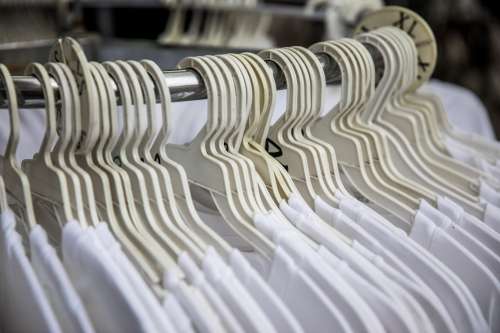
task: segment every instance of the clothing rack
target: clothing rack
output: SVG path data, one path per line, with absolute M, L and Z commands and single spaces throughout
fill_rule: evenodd
M 182 70 L 167 70 L 163 72 L 168 86 L 170 90 L 172 101 L 176 102 L 185 101 L 198 100 L 206 98 L 206 90 L 200 76 L 194 70 L 184 69 Z M 13 78 L 18 94 L 18 102 L 20 107 L 25 108 L 40 108 L 44 106 L 43 92 L 40 83 L 36 78 L 29 76 L 14 76 Z M 318 58 L 323 67 L 328 84 L 339 82 L 340 76 L 340 72 L 337 65 L 327 55 L 317 54 Z M 276 83 L 277 89 L 281 90 L 286 89 L 286 81 L 282 72 L 272 61 L 267 62 L 273 72 L 273 75 Z M 7 101 L 3 98 L 5 95 L 3 85 L 0 82 L 0 108 L 7 108 Z M 52 79 L 52 86 L 55 91 L 57 97 L 58 95 L 58 87 L 55 81 Z M 113 89 L 117 92 L 117 86 Z

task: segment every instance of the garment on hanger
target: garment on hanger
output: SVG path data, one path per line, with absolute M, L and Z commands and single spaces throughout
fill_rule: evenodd
M 42 330 L 48 332 L 62 332 L 62 329 L 38 278 L 25 252 L 21 238 L 16 231 L 16 223 L 14 215 L 11 211 L 7 210 L 0 213 L 1 227 L 1 233 L 0 237 L 2 278 L 1 283 L 1 313 L 2 319 L 1 324 L 2 331 L 23 332 L 34 332 Z M 31 320 L 26 320 L 25 316 L 18 316 L 19 313 L 29 314 Z

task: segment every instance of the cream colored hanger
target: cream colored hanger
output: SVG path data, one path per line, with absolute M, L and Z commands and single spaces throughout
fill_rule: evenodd
M 129 177 L 121 181 L 130 181 L 130 189 L 137 203 L 136 207 L 140 217 L 136 226 L 142 234 L 150 236 L 163 250 L 167 254 L 173 258 L 177 258 L 181 253 L 183 249 L 181 241 L 182 237 L 170 223 L 168 215 L 161 204 L 163 203 L 159 194 L 158 179 L 153 172 L 141 163 L 138 148 L 142 132 L 146 129 L 145 124 L 138 115 L 143 112 L 143 99 L 139 84 L 132 68 L 125 63 L 120 61 L 115 64 L 106 62 L 110 74 L 118 85 L 123 109 L 124 124 L 122 134 L 116 148 L 120 161 L 120 168 L 126 172 Z M 196 253 L 194 248 L 193 253 Z
M 411 208 L 401 204 L 399 200 L 395 200 L 384 192 L 387 187 L 373 170 L 373 164 L 368 155 L 362 151 L 363 147 L 358 140 L 353 140 L 352 132 L 346 131 L 345 126 L 339 119 L 350 110 L 364 107 L 362 92 L 358 88 L 364 84 L 359 81 L 361 77 L 357 69 L 349 58 L 351 56 L 347 48 L 338 42 L 324 42 L 313 45 L 310 49 L 315 53 L 325 53 L 339 66 L 342 76 L 341 99 L 335 110 L 318 119 L 312 130 L 321 139 L 332 144 L 335 148 L 336 153 L 345 175 L 344 186 L 348 181 L 351 185 L 347 188 L 349 192 L 404 229 L 408 229 L 408 221 L 412 220 L 414 212 Z
M 298 191 L 291 180 L 287 183 L 288 177 L 282 177 L 286 172 L 281 164 L 267 153 L 264 146 L 267 134 L 276 96 L 276 85 L 271 71 L 269 67 L 262 58 L 250 53 L 245 53 L 237 56 L 241 60 L 243 64 L 248 66 L 259 76 L 259 80 L 253 80 L 254 85 L 260 83 L 253 91 L 254 100 L 251 106 L 249 116 L 249 121 L 244 134 L 240 151 L 244 155 L 252 159 L 257 171 L 273 195 L 275 202 L 278 203 L 288 198 L 291 194 Z
M 317 57 L 310 51 L 302 47 L 293 47 L 292 49 L 304 55 L 304 58 L 308 65 L 312 79 L 312 83 L 311 87 L 313 96 L 312 97 L 313 106 L 312 106 L 310 115 L 304 119 L 300 133 L 306 137 L 312 142 L 321 147 L 320 154 L 324 172 L 332 191 L 339 191 L 347 195 L 348 193 L 342 183 L 334 149 L 331 145 L 317 138 L 311 130 L 312 124 L 320 117 L 323 108 L 325 92 L 326 80 L 323 68 Z
M 2 213 L 6 212 L 10 209 L 7 200 L 7 194 L 6 192 L 4 180 L 2 176 L 0 176 L 0 213 Z
M 431 112 L 428 111 L 434 107 L 434 106 L 425 99 L 419 99 L 412 97 L 414 90 L 407 90 L 400 100 L 402 106 L 409 106 L 419 121 L 418 123 L 431 133 L 429 144 L 437 155 L 449 162 L 451 166 L 463 175 L 467 177 L 487 179 L 498 186 L 500 186 L 500 183 L 493 177 L 481 170 L 474 168 L 459 161 L 454 160 L 447 154 L 444 151 L 445 144 L 439 132 L 437 122 L 433 118 Z M 411 58 L 414 62 L 418 62 L 417 51 L 413 42 L 408 36 L 397 31 L 391 31 L 404 40 L 408 46 L 408 52 L 412 55 Z
M 7 200 L 6 191 L 8 191 L 9 195 L 15 199 L 14 207 L 20 204 L 19 210 L 22 214 L 22 221 L 27 224 L 29 230 L 37 224 L 36 217 L 34 211 L 29 180 L 24 172 L 19 165 L 16 158 L 16 154 L 19 141 L 20 123 L 16 89 L 11 74 L 5 65 L 0 64 L 0 80 L 4 88 L 8 105 L 10 132 L 4 155 L 1 159 L 2 194 L 2 203 L 5 199 L 5 206 L 8 207 Z M 14 209 L 15 213 L 18 210 Z
M 72 121 L 72 130 L 71 140 L 66 150 L 65 158 L 69 167 L 75 172 L 80 181 L 81 187 L 83 191 L 82 196 L 84 203 L 84 209 L 90 224 L 96 224 L 100 221 L 98 214 L 92 181 L 87 171 L 80 166 L 79 162 L 85 158 L 82 157 L 90 155 L 90 151 L 80 151 L 78 155 L 76 153 L 82 132 L 81 125 L 81 105 L 79 97 L 77 84 L 74 76 L 68 66 L 64 64 L 58 64 L 64 74 L 70 89 L 72 104 L 72 108 L 68 110 Z M 86 128 L 83 132 L 89 132 Z M 97 136 L 95 138 L 97 141 Z
M 164 78 L 162 71 L 154 62 L 144 59 L 141 63 L 151 78 L 158 92 L 160 99 L 160 106 L 159 110 L 161 118 L 161 124 L 159 132 L 153 145 L 152 150 L 155 154 L 154 160 L 165 167 L 168 171 L 170 175 L 172 190 L 174 192 L 176 204 L 180 210 L 185 221 L 192 230 L 208 244 L 214 247 L 220 254 L 225 255 L 229 254 L 231 248 L 228 244 L 206 225 L 200 218 L 194 206 L 192 199 L 186 174 L 183 168 L 177 163 L 168 157 L 166 149 L 170 133 L 171 119 L 170 115 L 171 111 L 171 101 L 170 92 Z
M 435 179 L 427 182 L 428 187 L 433 185 L 429 185 L 436 182 L 442 182 L 439 176 L 432 176 L 433 175 L 432 171 L 425 166 L 422 161 L 413 151 L 413 146 L 407 144 L 399 147 L 401 149 L 406 150 L 408 155 L 405 156 L 411 157 L 412 163 L 405 165 L 406 169 L 400 168 L 403 172 L 408 172 L 412 170 L 412 165 L 419 165 L 419 169 L 426 173 L 421 174 L 415 180 L 422 181 L 422 177 L 426 174 L 431 175 L 431 177 Z M 369 36 L 365 38 L 375 38 L 372 44 L 375 48 L 380 48 L 384 43 L 384 41 L 379 39 L 385 37 L 381 36 L 378 40 L 375 36 L 377 35 L 372 35 L 372 37 Z M 382 127 L 384 124 L 386 129 L 391 130 L 394 134 L 398 135 L 402 135 L 401 133 L 394 129 L 392 123 L 384 122 L 382 120 Z M 449 187 L 453 187 L 453 184 L 446 185 L 445 183 L 443 188 Z M 374 117 L 375 121 L 381 121 L 379 117 Z M 407 177 L 411 177 L 412 173 L 406 173 Z M 463 203 L 470 206 L 470 203 L 468 204 L 462 200 Z M 399 141 L 401 140 L 405 141 L 407 139 L 398 139 Z M 414 170 L 413 175 L 418 174 Z M 386 52 L 390 52 L 388 48 Z M 451 195 L 451 197 L 457 197 L 452 195 Z M 365 43 L 371 43 L 366 41 Z M 385 61 L 388 61 L 387 57 Z
M 100 116 L 100 139 L 89 157 L 89 166 L 95 166 L 96 173 L 94 182 L 99 201 L 105 202 L 108 213 L 107 220 L 113 232 L 123 245 L 126 251 L 152 284 L 160 284 L 163 269 L 177 266 L 175 261 L 168 256 L 162 256 L 162 251 L 156 243 L 149 240 L 141 235 L 136 227 L 138 217 L 132 204 L 126 200 L 131 200 L 121 180 L 121 174 L 126 173 L 115 166 L 111 153 L 118 139 L 117 122 L 116 98 L 112 81 L 103 65 L 96 63 L 91 63 L 92 72 L 97 84 L 100 99 L 99 108 L 95 110 Z M 99 194 L 103 194 L 103 198 L 99 199 Z
M 46 68 L 48 73 L 57 83 L 60 88 L 60 98 L 61 102 L 57 111 L 56 120 L 59 122 L 58 127 L 59 136 L 51 150 L 51 154 L 54 167 L 63 172 L 68 182 L 68 188 L 71 198 L 71 203 L 74 210 L 74 214 L 83 226 L 88 226 L 91 222 L 88 215 L 85 213 L 83 197 L 83 193 L 79 177 L 68 165 L 65 158 L 65 152 L 71 140 L 72 130 L 72 116 L 71 111 L 73 107 L 71 93 L 69 84 L 64 73 L 57 63 L 47 63 Z
M 223 107 L 222 102 L 227 94 L 220 82 L 216 82 L 214 74 L 218 72 L 216 66 L 212 66 L 207 62 L 203 61 L 202 57 L 184 59 L 179 65 L 180 68 L 190 68 L 196 70 L 202 77 L 207 88 L 209 108 L 207 123 L 191 144 L 182 146 L 168 145 L 167 153 L 184 167 L 191 183 L 203 188 L 207 191 L 208 196 L 215 202 L 218 210 L 231 228 L 254 249 L 258 251 L 269 259 L 273 252 L 273 245 L 252 226 L 252 212 L 239 206 L 234 184 L 225 165 L 212 155 L 215 149 L 215 141 L 222 131 L 219 125 L 225 124 L 225 113 L 219 109 Z
M 298 148 L 285 138 L 285 135 L 292 136 L 290 127 L 295 118 L 290 116 L 298 113 L 297 109 L 304 108 L 305 98 L 304 90 L 300 92 L 297 74 L 292 62 L 278 49 L 272 49 L 260 52 L 259 55 L 265 60 L 274 62 L 284 74 L 287 82 L 287 98 L 286 111 L 274 125 L 269 128 L 268 135 L 268 140 L 284 153 L 277 160 L 283 164 L 287 171 L 291 176 L 297 188 L 309 205 L 313 205 L 315 199 L 317 194 L 311 180 L 311 174 L 310 167 L 315 167 L 316 165 L 309 165 L 309 163 L 318 162 L 310 160 L 314 157 L 309 156 L 309 160 L 302 147 Z
M 44 221 L 44 227 L 48 234 L 59 244 L 62 225 L 69 221 L 74 219 L 73 210 L 71 206 L 71 197 L 68 188 L 68 183 L 64 173 L 58 168 L 54 166 L 51 155 L 51 150 L 57 138 L 56 127 L 56 114 L 55 97 L 51 84 L 49 75 L 44 67 L 40 64 L 36 63 L 31 63 L 25 70 L 26 75 L 34 76 L 40 82 L 44 96 L 46 116 L 46 128 L 44 137 L 38 152 L 31 160 L 23 162 L 23 167 L 29 180 L 33 196 L 35 197 L 34 203 L 35 213 L 39 219 L 43 215 Z M 51 207 L 44 206 L 50 202 Z
M 430 203 L 435 202 L 436 197 L 425 188 L 403 176 L 396 166 L 390 154 L 390 149 L 384 129 L 371 124 L 367 126 L 361 122 L 361 114 L 376 113 L 382 104 L 378 104 L 373 102 L 382 93 L 378 90 L 384 88 L 384 84 L 380 84 L 375 91 L 373 82 L 375 72 L 373 62 L 367 50 L 358 41 L 347 39 L 343 42 L 350 48 L 353 55 L 352 58 L 356 59 L 361 73 L 365 73 L 366 78 L 362 81 L 367 83 L 361 87 L 361 92 L 367 96 L 367 104 L 364 109 L 348 114 L 347 123 L 350 128 L 363 136 L 375 154 L 374 166 L 379 172 L 385 181 L 389 183 L 415 200 L 413 204 L 417 205 L 420 199 L 427 199 Z M 387 66 L 391 66 L 390 62 Z M 403 168 L 408 167 L 403 165 Z
M 145 134 L 141 139 L 141 135 L 136 135 L 139 142 L 137 149 L 141 156 L 139 165 L 141 165 L 145 173 L 149 173 L 150 179 L 158 185 L 156 198 L 162 202 L 159 202 L 160 208 L 168 214 L 170 220 L 166 224 L 169 228 L 173 228 L 175 233 L 186 235 L 194 244 L 201 250 L 205 250 L 208 246 L 197 235 L 188 228 L 179 212 L 175 203 L 175 197 L 171 185 L 171 180 L 167 170 L 159 164 L 154 161 L 151 151 L 153 143 L 158 131 L 155 127 L 156 119 L 154 110 L 156 103 L 153 84 L 146 71 L 139 62 L 129 61 L 128 63 L 133 69 L 142 88 L 143 93 L 145 97 L 145 110 L 141 111 L 146 113 L 146 117 L 138 112 L 136 114 L 138 121 L 142 119 L 147 120 Z M 176 224 L 172 227 L 171 221 Z

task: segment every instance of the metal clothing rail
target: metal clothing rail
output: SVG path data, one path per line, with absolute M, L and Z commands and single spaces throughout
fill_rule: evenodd
M 199 100 L 206 98 L 206 90 L 200 76 L 193 70 L 185 69 L 187 70 L 168 70 L 163 72 L 172 97 L 172 101 L 176 102 L 181 101 Z M 40 108 L 44 106 L 43 92 L 40 83 L 36 78 L 29 76 L 14 76 L 13 79 L 19 96 L 18 101 L 20 107 L 25 108 Z M 323 67 L 328 83 L 338 82 L 340 77 L 340 73 L 336 64 L 326 55 L 318 54 L 318 58 Z M 273 62 L 269 61 L 268 64 L 272 69 L 277 88 L 281 90 L 286 88 L 286 82 L 283 74 Z M 3 86 L 0 82 L 0 108 L 6 108 L 7 106 Z M 58 86 L 53 79 L 51 83 L 56 94 L 58 97 Z M 117 91 L 116 87 L 113 88 Z

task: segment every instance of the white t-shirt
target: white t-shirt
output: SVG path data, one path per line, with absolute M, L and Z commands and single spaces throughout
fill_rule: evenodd
M 298 333 L 303 332 L 303 329 L 298 321 L 284 303 L 274 292 L 264 280 L 237 249 L 233 249 L 229 256 L 229 263 L 235 274 L 240 281 L 251 294 L 271 321 L 278 332 L 283 332 Z
M 64 225 L 62 236 L 62 247 L 63 263 L 76 290 L 80 296 L 97 332 L 156 332 L 155 327 L 147 312 L 136 295 L 132 287 L 108 253 L 101 246 L 93 228 L 82 229 L 77 221 L 70 221 Z
M 173 294 L 192 321 L 197 331 L 207 333 L 226 332 L 220 318 L 199 289 L 193 286 L 188 285 L 178 276 L 178 272 L 170 270 L 166 272 L 163 281 L 165 289 Z
M 447 216 L 455 223 L 459 225 L 483 244 L 495 253 L 500 253 L 500 233 L 497 232 L 485 223 L 477 218 L 465 212 L 463 208 L 448 198 L 439 197 L 437 201 L 438 210 Z
M 348 216 L 413 269 L 426 284 L 434 291 L 446 308 L 454 322 L 456 329 L 460 332 L 486 332 L 490 329 L 483 316 L 480 308 L 473 295 L 459 277 L 401 230 L 393 226 L 382 217 L 353 199 L 338 195 L 340 202 L 339 207 L 343 213 Z
M 403 275 L 406 279 L 405 288 L 409 291 L 422 306 L 431 320 L 437 332 L 455 332 L 456 330 L 454 323 L 444 306 L 437 296 L 422 280 L 419 276 L 415 273 L 396 256 L 384 247 L 361 227 L 345 215 L 339 210 L 330 206 L 317 197 L 315 204 L 315 209 L 323 220 L 347 236 L 363 245 L 373 253 L 370 255 L 364 251 L 358 251 L 363 255 L 371 260 L 375 265 L 384 263 L 383 269 L 385 274 L 389 277 L 400 281 Z M 389 265 L 391 269 L 397 271 L 400 276 L 388 270 Z M 353 245 L 358 248 L 357 244 Z
M 177 300 L 174 295 L 170 293 L 165 296 L 162 303 L 163 308 L 168 317 L 172 319 L 172 322 L 175 328 L 178 333 L 195 333 L 195 329 L 191 320 L 187 314 Z
M 426 202 L 422 200 L 420 207 L 420 211 L 425 215 L 437 226 L 441 228 L 456 241 L 465 248 L 491 271 L 495 276 L 500 277 L 500 257 L 471 235 L 459 225 L 454 223 L 450 218 L 431 206 Z
M 133 290 L 139 300 L 141 301 L 142 305 L 147 311 L 158 331 L 163 332 L 175 332 L 175 327 L 171 324 L 171 320 L 164 312 L 159 301 L 155 296 L 151 288 L 147 285 L 142 277 L 121 249 L 121 246 L 111 233 L 106 223 L 99 223 L 95 229 L 102 246 L 109 254 L 121 271 L 123 275 L 128 281 L 133 288 Z
M 207 282 L 203 273 L 197 266 L 195 262 L 191 259 L 187 253 L 182 253 L 178 258 L 178 262 L 179 266 L 186 275 L 186 280 L 192 285 L 199 289 L 203 294 L 214 310 L 220 318 L 223 325 L 228 332 L 245 332 L 243 328 L 238 321 L 236 316 L 217 293 L 211 285 Z
M 470 253 L 466 248 L 456 241 L 442 229 L 438 227 L 420 211 L 417 213 L 409 236 L 427 249 L 457 274 L 468 287 L 473 294 L 490 326 L 493 331 L 500 329 L 500 284 L 488 268 Z
M 326 266 L 320 256 L 309 246 L 303 241 L 297 230 L 287 224 L 281 223 L 274 219 L 272 213 L 265 215 L 257 215 L 254 221 L 257 228 L 270 238 L 290 255 L 300 268 L 306 272 L 330 299 L 354 332 L 362 332 L 370 330 L 370 322 L 376 323 L 380 324 L 375 315 L 364 301 L 337 272 Z M 382 329 L 382 324 L 378 327 L 372 324 L 372 329 Z
M 21 238 L 15 229 L 15 218 L 12 212 L 9 210 L 1 213 L 0 218 L 0 298 L 0 311 L 0 330 L 3 332 L 52 332 L 62 332 L 61 328 L 50 304 L 24 250 Z
M 40 225 L 35 225 L 30 233 L 31 262 L 34 270 L 43 288 L 52 307 L 63 332 L 73 332 L 86 333 L 94 332 L 94 328 L 79 296 L 75 290 L 65 270 L 54 249 L 49 243 L 47 235 Z
M 281 203 L 280 207 L 285 215 L 302 231 L 312 239 L 325 247 L 340 259 L 345 260 L 353 270 L 383 292 L 393 303 L 398 304 L 397 309 L 400 316 L 407 325 L 407 331 L 414 331 L 415 332 L 432 329 L 429 319 L 423 310 L 413 298 L 406 292 L 391 281 L 380 271 L 367 260 L 360 255 L 352 248 L 337 237 L 330 226 L 323 222 L 316 216 L 312 215 L 310 210 L 304 207 L 301 213 L 296 211 L 285 203 Z
M 500 233 L 500 208 L 496 206 L 493 204 L 487 203 L 483 203 L 484 208 L 484 212 L 483 221 L 494 230 L 498 233 Z
M 482 180 L 481 182 L 480 180 L 480 190 L 479 194 L 480 198 L 484 200 L 486 202 L 498 207 L 500 206 L 500 193 L 499 193 L 492 187 Z

